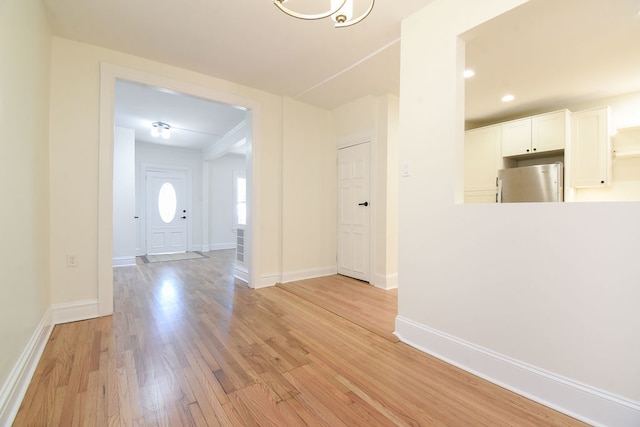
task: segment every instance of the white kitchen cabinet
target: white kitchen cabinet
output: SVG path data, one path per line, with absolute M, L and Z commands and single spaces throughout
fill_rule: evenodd
M 512 121 L 502 124 L 502 156 L 507 157 L 531 153 L 531 128 L 532 122 L 530 117 Z
M 484 202 L 495 202 L 496 180 L 498 170 L 501 166 L 501 159 L 500 155 L 501 143 L 501 125 L 495 125 L 467 131 L 465 134 L 464 165 L 464 179 L 465 203 Z
M 572 113 L 571 118 L 571 186 L 577 188 L 599 187 L 609 185 L 611 180 L 611 161 L 612 155 L 611 151 L 610 124 L 610 109 L 608 107 Z
M 569 117 L 568 109 L 554 112 L 538 115 L 508 122 L 502 124 L 502 157 L 508 157 L 526 155 L 549 152 L 564 149 L 569 135 L 568 129 Z

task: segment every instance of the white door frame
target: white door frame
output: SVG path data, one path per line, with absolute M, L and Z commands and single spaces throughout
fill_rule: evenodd
M 230 93 L 159 75 L 102 62 L 100 62 L 100 79 L 98 185 L 98 253 L 97 266 L 98 314 L 101 316 L 113 314 L 113 173 L 115 84 L 117 79 L 121 79 L 169 89 L 182 93 L 246 108 L 251 126 L 250 136 L 247 141 L 247 161 L 249 165 L 247 172 L 248 223 L 245 232 L 246 266 L 249 271 L 247 284 L 251 287 L 259 287 L 261 266 L 260 249 L 260 203 L 261 199 L 260 186 L 256 185 L 260 178 L 260 162 L 261 106 L 259 102 Z
M 338 235 L 337 239 L 338 243 L 338 271 L 340 272 L 341 265 L 340 260 L 340 247 L 341 239 L 340 235 L 341 227 L 341 213 L 342 207 L 340 185 L 340 162 L 342 150 L 366 145 L 368 166 L 367 168 L 366 185 L 368 192 L 360 202 L 366 202 L 368 206 L 359 209 L 365 209 L 367 220 L 366 241 L 367 245 L 366 250 L 366 255 L 368 259 L 366 263 L 366 267 L 360 276 L 354 268 L 350 268 L 351 272 L 357 274 L 350 276 L 371 283 L 372 279 L 372 264 L 374 261 L 372 258 L 372 229 L 374 225 L 372 222 L 373 215 L 372 214 L 374 206 L 371 199 L 372 191 L 371 186 L 372 182 L 371 165 L 371 155 L 372 145 L 369 140 L 362 142 L 343 146 L 338 149 L 338 175 L 337 179 L 338 187 Z M 353 204 L 359 200 L 352 200 Z M 347 274 L 343 269 L 343 274 Z
M 140 179 L 140 194 L 145 195 L 139 198 L 140 205 L 138 210 L 141 243 L 141 247 L 146 255 L 147 249 L 146 243 L 142 244 L 147 241 L 147 210 L 146 202 L 148 197 L 147 192 L 146 177 L 148 172 L 171 173 L 185 173 L 187 180 L 186 184 L 187 224 L 187 241 L 186 243 L 187 251 L 193 251 L 193 235 L 192 231 L 193 227 L 192 219 L 193 211 L 193 192 L 192 169 L 187 167 L 178 167 L 166 165 L 150 163 L 141 163 L 139 179 Z M 144 215 L 139 214 L 144 213 Z

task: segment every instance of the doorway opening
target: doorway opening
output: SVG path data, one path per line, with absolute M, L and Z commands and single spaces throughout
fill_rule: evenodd
M 253 124 L 254 117 L 259 116 L 260 106 L 254 101 L 183 82 L 107 64 L 101 64 L 99 181 L 98 256 L 98 302 L 100 315 L 107 315 L 113 312 L 113 285 L 114 237 L 113 233 L 114 205 L 114 140 L 116 117 L 116 86 L 118 82 L 126 82 L 148 88 L 152 88 L 158 93 L 172 96 L 176 99 L 191 97 L 201 102 L 216 103 L 242 114 L 244 119 L 225 134 L 212 136 L 217 138 L 211 150 L 201 149 L 202 159 L 200 163 L 201 172 L 193 174 L 193 184 L 200 187 L 192 198 L 193 207 L 179 207 L 179 180 L 169 186 L 164 186 L 163 198 L 173 194 L 170 187 L 176 192 L 175 216 L 166 225 L 181 220 L 187 224 L 186 229 L 182 226 L 176 233 L 164 232 L 155 234 L 163 239 L 163 249 L 150 249 L 160 251 L 183 250 L 182 242 L 179 249 L 169 247 L 178 240 L 186 242 L 185 250 L 209 250 L 210 244 L 208 238 L 210 226 L 207 219 L 209 206 L 208 181 L 210 173 L 209 160 L 220 157 L 223 145 L 228 144 L 230 150 L 238 149 L 237 141 L 243 140 L 244 162 L 243 172 L 246 176 L 246 225 L 243 232 L 244 271 L 238 276 L 253 288 L 257 282 L 257 253 L 254 243 L 259 232 L 254 227 L 257 212 L 253 202 L 259 189 L 254 186 L 256 165 L 259 150 Z M 141 219 L 142 211 L 137 210 L 130 215 L 133 234 L 137 234 L 135 221 Z M 191 126 L 174 126 L 171 134 L 190 132 Z M 158 197 L 165 183 L 160 179 L 149 189 L 157 192 Z M 134 128 L 142 122 L 150 121 L 134 117 L 130 126 Z M 145 233 L 155 233 L 148 221 L 144 226 Z M 162 116 L 152 120 L 168 123 Z M 163 220 L 159 208 L 155 219 Z M 142 248 L 137 244 L 136 251 Z M 233 137 L 225 140 L 229 134 Z M 152 210 L 143 214 L 151 214 Z M 144 251 L 148 249 L 145 244 Z

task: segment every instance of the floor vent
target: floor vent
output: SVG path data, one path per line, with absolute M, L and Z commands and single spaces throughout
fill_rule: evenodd
M 237 261 L 242 262 L 244 262 L 244 229 L 238 228 L 237 231 L 237 237 L 236 248 L 237 256 L 236 254 Z

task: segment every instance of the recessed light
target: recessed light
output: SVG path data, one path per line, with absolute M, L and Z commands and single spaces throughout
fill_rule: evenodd
M 509 102 L 514 100 L 516 98 L 513 95 L 509 94 L 507 94 L 501 98 L 502 102 Z
M 464 78 L 469 78 L 474 76 L 475 75 L 475 71 L 471 69 L 466 69 L 463 74 Z

